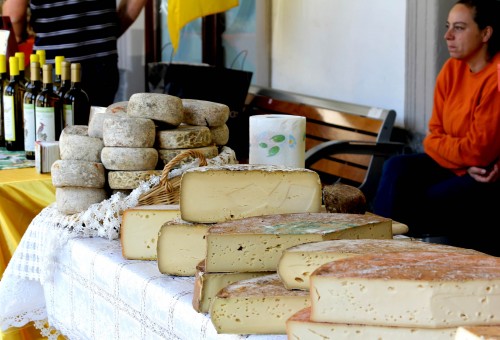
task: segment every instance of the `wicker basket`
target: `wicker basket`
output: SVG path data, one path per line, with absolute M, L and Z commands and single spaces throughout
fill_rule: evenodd
M 180 196 L 180 191 L 181 175 L 169 179 L 168 177 L 169 173 L 179 162 L 188 157 L 199 158 L 199 166 L 207 166 L 207 161 L 205 157 L 201 152 L 194 150 L 186 150 L 175 157 L 164 166 L 160 180 L 160 182 L 149 191 L 143 194 L 139 197 L 138 206 L 142 205 L 173 204 L 179 204 Z

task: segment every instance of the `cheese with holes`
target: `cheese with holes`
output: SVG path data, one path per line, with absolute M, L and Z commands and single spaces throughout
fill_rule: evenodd
M 209 128 L 205 126 L 195 126 L 183 124 L 174 129 L 162 130 L 157 132 L 156 137 L 156 147 L 159 149 L 180 149 L 204 147 L 210 145 L 212 141 L 212 136 Z
M 217 224 L 209 228 L 207 235 L 206 270 L 210 272 L 243 272 L 276 271 L 281 256 L 284 250 L 295 245 L 311 242 L 335 239 L 355 239 L 364 238 L 387 239 L 392 238 L 392 227 L 391 220 L 384 217 L 350 214 L 312 213 L 298 213 L 294 214 L 268 215 L 243 219 Z
M 205 236 L 210 225 L 206 224 L 200 224 L 187 222 L 180 219 L 175 219 L 164 224 L 160 229 L 157 247 L 158 261 L 158 268 L 161 273 L 176 276 L 194 276 L 196 272 L 196 266 L 205 258 L 206 248 L 206 241 Z
M 210 318 L 218 333 L 243 334 L 286 334 L 286 320 L 300 310 L 310 305 L 310 298 L 308 292 L 287 290 L 282 284 L 277 274 L 268 275 L 240 281 L 231 284 L 222 289 L 213 299 L 210 309 Z
M 381 326 L 377 325 L 366 325 L 338 323 L 314 322 L 310 320 L 310 307 L 307 307 L 291 316 L 286 322 L 286 332 L 289 339 L 314 340 L 324 340 L 328 339 L 343 340 L 365 340 L 369 339 L 386 340 L 402 339 L 407 340 L 453 340 L 456 332 L 456 328 L 439 328 L 435 329 Z
M 73 214 L 82 212 L 88 209 L 93 204 L 101 202 L 108 197 L 105 189 L 99 188 L 71 187 L 58 187 L 55 192 L 56 206 L 59 212 L 66 214 Z
M 435 251 L 436 252 L 456 252 L 466 254 L 482 254 L 478 251 L 439 244 L 418 241 L 409 238 L 405 239 L 393 240 L 375 239 L 343 240 L 330 240 L 297 245 L 284 250 L 279 262 L 277 271 L 285 286 L 289 289 L 296 289 L 309 290 L 309 277 L 312 272 L 323 264 L 345 258 L 365 254 L 375 254 L 385 252 Z
M 414 251 L 362 255 L 330 262 L 316 269 L 310 276 L 311 320 L 319 322 L 351 323 L 360 324 L 404 327 L 445 328 L 472 325 L 500 325 L 500 258 L 483 254 L 472 254 Z
M 184 110 L 184 123 L 191 125 L 207 126 L 212 127 L 224 125 L 228 120 L 230 111 L 229 107 L 225 104 L 202 100 L 194 99 L 182 99 L 182 102 Z
M 158 149 L 158 155 L 160 160 L 165 164 L 169 163 L 173 159 L 180 154 L 186 151 L 191 150 L 197 151 L 204 155 L 206 159 L 215 158 L 218 154 L 218 148 L 214 144 L 210 146 L 200 147 L 196 148 L 180 149 Z M 175 164 L 173 168 L 177 168 L 188 163 L 192 162 L 196 159 L 195 157 L 187 156 Z
M 116 147 L 147 148 L 153 147 L 155 142 L 156 128 L 154 123 L 151 119 L 132 117 L 119 117 L 117 118 L 105 118 L 103 125 L 103 142 L 105 146 Z
M 229 139 L 229 132 L 230 134 L 229 128 L 227 124 L 223 124 L 223 125 L 215 127 L 210 127 L 210 130 L 212 138 L 212 142 L 217 145 L 220 146 L 225 145 L 228 143 Z
M 142 182 L 147 181 L 153 176 L 161 176 L 163 170 L 153 170 L 135 171 L 131 170 L 129 171 L 108 171 L 108 184 L 111 189 L 134 189 L 138 187 Z
M 180 217 L 179 205 L 148 205 L 146 206 L 139 206 L 134 208 L 126 209 L 123 214 L 120 231 L 120 239 L 122 247 L 123 258 L 141 260 L 153 260 L 157 259 L 157 248 L 158 236 L 161 226 L 166 222 Z
M 120 147 L 105 147 L 101 150 L 101 160 L 104 166 L 108 170 L 117 170 L 121 171 L 136 170 L 154 170 L 158 162 L 158 151 L 154 148 L 142 148 Z
M 167 124 L 169 126 L 176 127 L 180 125 L 184 117 L 184 110 L 182 100 L 178 97 L 166 94 L 156 93 L 135 93 L 130 96 L 127 106 L 127 115 L 131 117 L 149 118 L 159 123 Z
M 214 273 L 206 272 L 205 269 L 204 261 L 201 261 L 196 267 L 195 280 L 192 304 L 194 309 L 198 312 L 203 313 L 208 313 L 210 305 L 212 300 L 220 290 L 230 284 L 238 281 L 266 275 L 273 274 L 272 272 L 246 272 L 238 273 L 240 272 L 228 273 Z
M 72 125 L 64 128 L 61 133 L 59 139 L 59 150 L 60 158 L 64 160 L 66 159 L 79 160 L 93 162 L 100 162 L 100 157 L 101 151 L 104 146 L 102 139 L 89 136 L 87 125 Z
M 290 168 L 268 165 L 230 164 L 219 166 L 208 166 L 189 169 L 184 172 L 181 178 L 180 201 L 182 219 L 193 222 L 208 223 L 239 219 L 247 217 L 274 214 L 309 212 L 320 212 L 322 200 L 322 190 L 319 176 L 316 172 L 302 168 Z
M 54 161 L 51 167 L 51 176 L 54 187 L 68 187 L 73 186 L 77 187 L 98 188 L 103 188 L 106 180 L 105 171 L 104 167 L 102 163 L 77 160 L 63 159 Z
M 500 324 L 495 326 L 464 326 L 458 327 L 454 340 L 500 340 Z

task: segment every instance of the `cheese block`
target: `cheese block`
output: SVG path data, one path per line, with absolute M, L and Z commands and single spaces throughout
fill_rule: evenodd
M 238 281 L 266 275 L 273 274 L 272 272 L 244 272 L 240 273 L 236 272 L 232 273 L 214 273 L 206 272 L 205 270 L 204 259 L 196 267 L 195 280 L 192 304 L 194 309 L 198 312 L 203 313 L 208 313 L 210 305 L 212 300 L 220 290 L 230 284 Z
M 102 163 L 78 160 L 65 159 L 65 160 L 60 159 L 54 162 L 51 167 L 51 175 L 53 187 L 66 187 L 71 186 L 93 188 L 103 188 L 106 180 L 105 171 L 104 167 Z
M 240 281 L 230 284 L 221 290 L 213 299 L 210 308 L 210 318 L 218 333 L 243 334 L 286 334 L 286 320 L 300 310 L 310 305 L 310 298 L 308 292 L 287 290 L 282 284 L 277 274 L 268 275 Z
M 116 118 L 105 118 L 103 125 L 103 142 L 105 146 L 118 147 L 147 148 L 153 147 L 155 142 L 156 128 L 154 122 L 150 119 L 133 117 L 118 117 Z
M 183 124 L 174 129 L 162 130 L 157 132 L 156 137 L 156 147 L 159 149 L 180 149 L 204 147 L 210 145 L 212 141 L 212 136 L 209 128 L 205 126 L 195 126 Z
M 392 238 L 392 220 L 375 215 L 371 216 L 352 214 L 311 213 L 298 213 L 294 214 L 269 215 L 249 218 L 217 224 L 209 228 L 207 233 L 206 270 L 210 272 L 242 272 L 277 271 L 279 260 L 284 250 L 295 245 L 311 242 L 335 239 L 354 239 L 365 238 L 388 239 Z
M 111 170 L 113 171 L 108 171 L 108 184 L 111 189 L 134 189 L 138 187 L 141 182 L 147 181 L 153 176 L 162 176 L 162 170 L 154 170 L 132 171 L 134 170 L 126 171 L 115 171 Z
M 218 154 L 218 148 L 214 144 L 209 146 L 200 147 L 196 148 L 180 149 L 158 149 L 158 155 L 160 160 L 165 164 L 169 163 L 173 158 L 186 151 L 190 150 L 194 150 L 199 152 L 203 154 L 206 159 L 215 158 Z M 177 168 L 183 165 L 194 161 L 196 158 L 189 156 L 184 158 L 173 166 L 173 168 Z
M 135 93 L 130 96 L 127 106 L 127 115 L 132 117 L 149 118 L 160 124 L 166 124 L 169 126 L 176 127 L 180 125 L 184 118 L 183 105 L 182 100 L 178 97 L 166 94 L 156 93 Z
M 214 127 L 210 127 L 210 130 L 212 138 L 212 142 L 217 145 L 220 146 L 225 145 L 228 143 L 229 139 L 229 128 L 226 124 L 222 124 L 224 125 Z
M 302 168 L 290 168 L 268 165 L 229 164 L 220 166 L 208 166 L 188 169 L 183 174 L 181 178 L 180 196 L 181 216 L 186 221 L 205 223 L 220 222 L 254 216 L 273 214 L 309 212 L 319 212 L 321 208 L 322 192 L 320 179 L 316 172 Z
M 435 329 L 399 327 L 337 323 L 316 322 L 310 321 L 310 307 L 306 307 L 293 315 L 286 321 L 286 332 L 289 339 L 320 340 L 330 339 L 341 340 L 365 340 L 369 339 L 386 340 L 402 339 L 407 340 L 453 340 L 456 332 L 456 328 L 439 328 Z
M 458 327 L 454 340 L 500 340 L 500 325 L 495 326 L 464 326 Z
M 196 266 L 205 258 L 206 248 L 206 241 L 205 236 L 210 225 L 208 224 L 200 224 L 187 222 L 180 219 L 176 219 L 163 224 L 160 229 L 157 247 L 158 263 L 159 271 L 164 274 L 179 276 L 194 276 L 196 272 Z
M 358 188 L 353 186 L 341 183 L 337 183 L 329 185 L 323 185 L 323 200 L 326 210 L 331 213 L 351 213 L 362 214 L 366 212 L 367 207 L 366 198 L 362 191 Z
M 403 327 L 444 328 L 473 325 L 500 325 L 500 258 L 483 254 L 462 254 L 455 252 L 437 252 L 413 251 L 362 255 L 342 259 L 324 264 L 313 272 L 310 277 L 311 311 L 311 320 L 321 322 L 349 323 Z
M 88 132 L 89 130 L 87 125 L 72 125 L 64 128 L 61 133 L 59 139 L 59 149 L 60 159 L 66 159 L 79 160 L 93 162 L 100 162 L 100 157 L 101 151 L 104 146 L 102 139 L 89 136 Z
M 146 260 L 153 260 L 157 259 L 157 249 L 158 235 L 161 227 L 165 222 L 180 217 L 179 205 L 148 205 L 146 206 L 139 206 L 134 208 L 126 209 L 123 214 L 120 231 L 120 239 L 123 257 L 127 259 Z
M 101 160 L 104 166 L 108 170 L 119 170 L 123 171 L 136 170 L 155 170 L 158 160 L 158 151 L 154 148 L 142 148 L 120 147 L 108 147 L 104 146 L 101 152 Z
M 121 101 L 110 105 L 106 108 L 104 112 L 96 111 L 91 117 L 88 126 L 88 133 L 90 137 L 96 137 L 102 139 L 103 135 L 104 120 L 108 118 L 127 117 L 126 109 L 128 101 Z
M 344 258 L 366 254 L 375 254 L 385 252 L 397 252 L 424 251 L 447 252 L 456 252 L 466 254 L 482 254 L 474 250 L 433 243 L 423 242 L 408 238 L 408 239 L 391 240 L 377 239 L 343 240 L 331 240 L 302 244 L 285 249 L 279 261 L 277 271 L 285 286 L 289 289 L 296 289 L 309 290 L 309 276 L 317 268 L 326 263 Z
M 82 212 L 88 209 L 93 204 L 101 202 L 108 197 L 105 189 L 99 188 L 71 187 L 56 187 L 55 193 L 56 205 L 59 212 L 69 215 Z
M 224 125 L 228 120 L 230 111 L 229 107 L 225 104 L 202 100 L 194 99 L 185 99 L 181 99 L 184 110 L 184 123 L 191 125 L 207 126 L 212 127 Z

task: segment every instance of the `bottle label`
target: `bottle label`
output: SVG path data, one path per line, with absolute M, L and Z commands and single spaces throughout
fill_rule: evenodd
M 56 141 L 55 126 L 55 111 L 54 107 L 36 107 L 35 113 L 36 117 L 36 141 Z
M 64 123 L 64 127 L 75 125 L 74 124 L 73 116 L 74 118 L 72 106 L 71 104 L 66 104 L 64 105 L 63 106 Z
M 35 104 L 30 104 L 24 103 L 23 107 L 24 121 L 24 139 L 25 143 L 24 147 L 25 151 L 35 151 L 35 136 L 36 138 L 35 129 L 36 129 L 35 124 Z
M 16 141 L 15 121 L 14 102 L 14 97 L 5 95 L 3 96 L 4 120 L 4 125 L 5 141 Z

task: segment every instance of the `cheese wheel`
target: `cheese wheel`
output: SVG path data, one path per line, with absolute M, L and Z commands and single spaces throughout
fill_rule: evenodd
M 201 100 L 193 99 L 182 99 L 182 104 L 184 108 L 184 123 L 191 125 L 207 126 L 211 127 L 220 126 L 226 123 L 229 117 L 230 110 L 228 106 L 224 104 Z
M 143 171 L 108 171 L 108 184 L 111 189 L 134 189 L 138 187 L 141 182 L 149 180 L 153 176 L 161 176 L 163 170 L 147 170 Z
M 223 125 L 215 127 L 210 127 L 210 131 L 212 136 L 212 142 L 218 146 L 222 146 L 227 144 L 229 139 L 229 129 L 227 125 L 223 123 Z
M 127 109 L 127 114 L 132 117 L 139 117 L 152 119 L 158 122 L 167 124 L 167 125 L 176 127 L 180 125 L 183 120 L 183 108 L 182 101 L 179 97 L 158 93 L 135 93 L 129 98 Z
M 55 195 L 56 199 L 56 206 L 59 212 L 66 214 L 72 214 L 79 213 L 88 209 L 93 204 L 101 202 L 108 197 L 105 189 L 95 188 L 71 187 L 61 187 L 56 189 Z
M 72 186 L 92 188 L 103 188 L 105 184 L 105 170 L 102 163 L 77 160 L 56 160 L 51 167 L 51 176 L 54 187 L 65 187 Z
M 72 125 L 64 128 L 59 137 L 59 148 L 60 158 L 64 160 L 68 159 L 95 162 L 100 162 L 100 157 L 101 151 L 104 146 L 102 139 L 94 137 L 90 137 L 88 134 L 88 126 L 84 125 Z
M 154 123 L 151 119 L 132 117 L 119 117 L 117 118 L 107 118 L 104 120 L 103 131 L 103 142 L 105 146 L 118 147 L 150 148 L 154 146 L 156 129 Z
M 110 105 L 106 108 L 105 112 L 112 115 L 116 115 L 127 114 L 127 111 L 128 101 L 118 101 L 120 102 L 116 102 Z
M 95 112 L 89 122 L 88 131 L 89 136 L 94 137 L 103 138 L 103 129 L 104 119 L 108 118 L 125 117 L 127 116 L 126 111 L 127 101 L 123 102 L 120 102 L 112 104 L 106 108 L 104 112 Z
M 358 188 L 350 185 L 339 183 L 331 184 L 324 185 L 322 190 L 323 200 L 326 210 L 331 213 L 342 213 L 365 214 L 367 207 L 367 202 L 364 193 Z
M 158 151 L 153 148 L 140 148 L 118 147 L 105 147 L 102 149 L 101 156 L 101 160 L 105 168 L 109 170 L 154 170 L 158 161 Z
M 208 159 L 216 157 L 218 154 L 218 148 L 214 145 L 210 146 L 196 148 L 184 149 L 159 149 L 158 154 L 161 161 L 165 164 L 169 163 L 173 158 L 185 151 L 190 150 L 195 150 L 200 152 Z M 191 162 L 196 159 L 190 156 L 180 161 L 175 167 L 179 167 L 183 165 Z
M 180 125 L 175 129 L 173 129 L 158 131 L 156 137 L 157 148 L 162 149 L 180 149 L 204 147 L 210 145 L 212 141 L 212 137 L 209 127 L 204 126 Z

